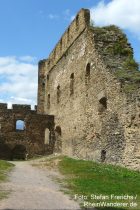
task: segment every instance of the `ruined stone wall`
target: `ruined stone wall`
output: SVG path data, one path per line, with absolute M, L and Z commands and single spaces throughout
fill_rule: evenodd
M 85 29 L 87 24 L 89 24 L 90 15 L 88 10 L 82 9 L 79 12 L 76 17 L 72 22 L 59 41 L 52 52 L 51 53 L 48 59 L 45 59 L 39 62 L 39 66 L 38 83 L 38 113 L 43 113 L 44 111 L 45 94 L 44 93 L 45 83 L 47 82 L 48 84 L 49 75 L 47 74 L 46 73 L 50 71 L 65 54 L 67 54 L 67 50 Z
M 125 102 L 126 106 L 123 109 L 121 118 L 124 125 L 125 143 L 125 148 L 123 156 L 123 164 L 129 167 L 140 170 L 140 89 L 138 92 L 137 90 L 134 94 L 128 95 L 127 96 Z
M 53 134 L 54 121 L 54 117 L 52 116 L 37 114 L 36 110 L 31 110 L 31 109 L 30 105 L 18 105 L 14 104 L 11 109 L 7 109 L 7 104 L 0 104 L 0 158 L 3 158 L 10 159 L 13 151 L 16 145 L 24 145 L 27 150 L 29 157 L 31 157 L 36 154 L 44 154 L 48 152 L 51 152 L 51 144 L 54 138 L 50 135 Z M 25 128 L 21 130 L 21 129 L 16 128 L 16 124 L 18 120 L 22 120 L 25 126 Z M 48 144 L 45 144 L 45 129 L 49 130 L 50 136 L 50 140 L 49 138 Z
M 38 96 L 38 111 L 47 114 L 55 115 L 55 127 L 56 139 L 55 150 L 67 155 L 82 158 L 99 161 L 105 161 L 109 163 L 124 165 L 135 169 L 139 169 L 139 160 L 140 156 L 139 151 L 139 144 L 138 142 L 140 138 L 139 127 L 139 123 L 127 127 L 128 122 L 132 120 L 131 112 L 135 117 L 135 121 L 139 119 L 138 91 L 135 96 L 132 94 L 127 94 L 124 90 L 122 80 L 114 74 L 115 69 L 121 69 L 132 50 L 131 46 L 123 39 L 124 48 L 128 48 L 122 57 L 122 53 L 118 47 L 112 50 L 112 46 L 114 47 L 124 36 L 122 32 L 116 29 L 115 31 L 109 28 L 109 37 L 106 36 L 106 32 L 101 32 L 103 36 L 98 36 L 97 29 L 91 28 L 89 25 L 90 19 L 88 10 L 83 10 L 78 13 L 83 15 L 79 17 L 79 22 L 84 23 L 84 26 L 73 41 L 65 50 L 58 60 L 49 67 L 48 62 L 53 54 L 48 59 L 41 62 L 43 65 L 43 73 L 44 77 L 43 84 L 39 81 L 39 90 L 42 90 L 41 95 Z M 75 33 L 80 25 L 76 25 L 77 17 L 72 24 L 76 24 Z M 40 68 L 39 75 L 42 71 L 42 68 Z M 110 50 L 107 52 L 105 48 Z

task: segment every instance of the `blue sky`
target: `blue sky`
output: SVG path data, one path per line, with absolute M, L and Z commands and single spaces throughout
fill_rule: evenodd
M 69 1 L 63 0 L 55 1 L 57 0 L 0 0 L 0 24 L 1 28 L 0 45 L 0 56 L 14 55 L 18 56 L 29 55 L 38 58 L 36 59 L 41 59 L 48 56 L 48 55 L 55 45 L 66 28 L 69 24 L 71 20 L 71 16 L 75 15 L 82 7 L 89 8 L 93 6 L 93 1 L 87 0 L 78 0 L 74 1 L 74 0 Z M 98 1 L 94 1 L 95 3 L 98 3 Z
M 107 0 L 103 1 L 97 0 L 72 0 L 70 1 L 62 0 L 0 0 L 0 102 L 17 103 L 21 103 L 36 104 L 37 88 L 37 64 L 40 59 L 47 58 L 49 54 L 63 33 L 70 23 L 74 15 L 82 8 L 89 8 L 91 11 L 91 17 L 94 21 L 95 25 L 104 26 L 102 25 L 116 24 L 122 28 L 127 34 L 135 53 L 134 55 L 137 61 L 140 62 L 140 55 L 139 51 L 140 47 L 140 0 L 135 0 L 131 1 L 125 0 Z

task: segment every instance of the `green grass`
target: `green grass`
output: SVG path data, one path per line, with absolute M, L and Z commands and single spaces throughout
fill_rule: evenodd
M 12 169 L 14 165 L 5 161 L 1 160 L 0 161 L 0 184 L 5 181 L 7 180 L 7 176 L 8 172 Z M 7 192 L 5 192 L 1 190 L 0 191 L 0 199 L 1 199 L 7 196 Z
M 125 195 L 138 196 L 136 200 L 134 199 L 133 201 L 138 203 L 139 207 L 135 208 L 128 208 L 131 209 L 139 210 L 140 208 L 140 173 L 136 171 L 129 170 L 125 168 L 122 167 L 103 164 L 99 164 L 91 161 L 77 160 L 66 157 L 63 157 L 59 163 L 59 168 L 60 172 L 66 176 L 66 177 L 65 181 L 71 195 L 74 196 L 75 194 L 88 196 L 86 197 L 88 198 L 84 201 L 92 202 L 90 203 L 96 202 L 96 203 L 101 201 L 114 202 L 125 202 L 129 203 L 130 200 L 121 200 L 111 199 L 107 200 L 95 199 L 97 200 L 91 199 L 91 195 L 93 194 L 98 195 L 102 194 L 103 195 L 109 196 L 110 199 L 111 194 L 118 195 Z M 102 210 L 102 209 L 106 210 L 125 209 L 129 209 L 127 208 L 118 208 L 110 207 L 112 208 L 103 207 L 105 208 L 99 207 L 101 208 L 96 208 Z M 82 200 L 81 205 L 83 205 L 83 201 Z

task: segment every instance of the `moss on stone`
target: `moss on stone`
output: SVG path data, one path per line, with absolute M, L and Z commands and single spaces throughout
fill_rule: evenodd
M 102 56 L 102 58 L 107 66 L 115 75 L 121 82 L 122 80 L 122 85 L 125 92 L 132 92 L 138 88 L 139 88 L 140 78 L 139 64 L 136 62 L 133 56 L 133 49 L 129 43 L 128 44 L 128 40 L 126 36 L 120 28 L 114 25 L 109 25 L 111 26 L 101 27 L 93 27 L 92 29 L 94 34 L 95 44 L 96 48 L 98 51 Z
M 129 56 L 124 63 L 125 64 L 123 64 L 125 69 L 128 70 L 126 69 L 134 71 L 139 69 L 139 66 L 137 62 L 136 62 L 132 56 Z
M 131 81 L 139 82 L 140 80 L 140 71 L 132 71 L 134 72 L 130 71 L 123 70 L 119 70 L 115 72 L 115 75 L 120 78 L 128 80 L 133 80 Z
M 127 93 L 132 93 L 139 87 L 137 83 L 128 83 L 130 84 L 125 84 L 123 88 L 123 90 Z
M 138 89 L 140 86 L 140 71 L 132 70 L 134 71 L 119 70 L 115 72 L 115 74 L 120 80 L 121 81 L 122 81 L 123 86 L 123 90 L 127 93 L 131 93 Z

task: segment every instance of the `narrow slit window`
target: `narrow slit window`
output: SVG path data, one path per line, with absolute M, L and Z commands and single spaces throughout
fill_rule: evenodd
M 74 93 L 74 73 L 72 73 L 70 77 L 70 95 L 73 95 Z
M 49 80 L 49 75 L 47 75 L 47 83 Z
M 104 162 L 106 158 L 106 152 L 107 151 L 103 150 L 101 152 L 101 162 Z
M 88 63 L 86 67 L 86 77 L 90 77 L 90 63 Z
M 49 110 L 50 106 L 50 94 L 48 94 L 47 107 Z
M 47 86 L 46 86 L 48 90 L 49 84 L 49 75 L 47 73 Z
M 67 42 L 69 42 L 70 34 L 70 29 L 68 27 L 67 36 Z
M 58 85 L 57 88 L 57 103 L 61 102 L 60 101 L 60 96 L 61 92 L 60 89 L 60 85 Z
M 85 84 L 87 85 L 89 83 L 90 79 L 90 63 L 88 63 L 86 67 L 85 78 Z

